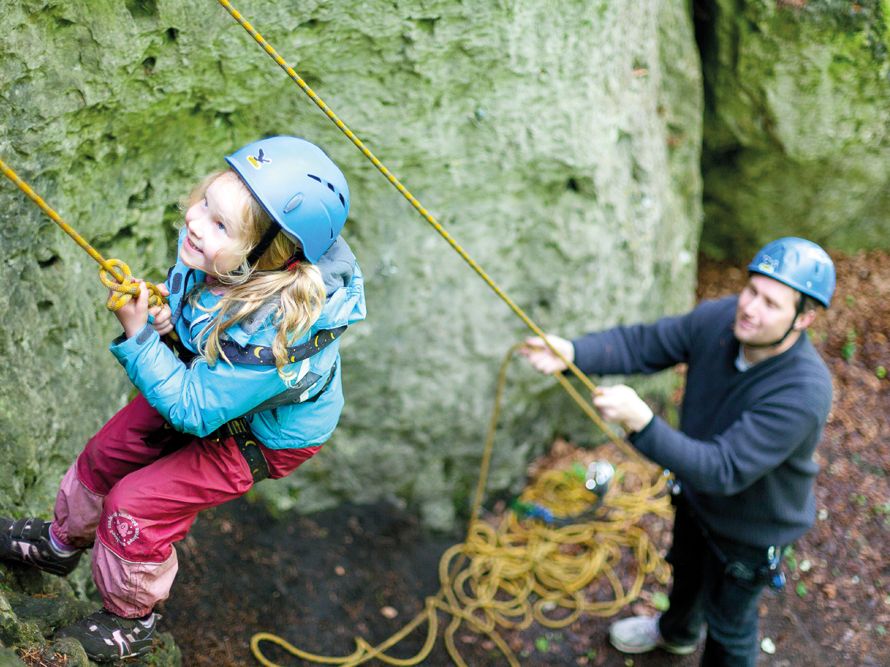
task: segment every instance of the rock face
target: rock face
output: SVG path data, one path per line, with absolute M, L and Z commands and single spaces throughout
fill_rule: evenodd
M 171 262 L 181 199 L 202 176 L 223 166 L 222 155 L 259 136 L 277 133 L 299 134 L 322 145 L 345 170 L 352 192 L 353 208 L 345 233 L 366 271 L 369 319 L 345 336 L 343 347 L 347 406 L 340 428 L 326 449 L 291 479 L 267 486 L 278 506 L 311 510 L 338 502 L 394 495 L 420 510 L 430 526 L 452 526 L 475 481 L 499 359 L 527 330 L 227 14 L 213 3 L 131 0 L 102 3 L 32 1 L 6 4 L 0 46 L 0 93 L 5 111 L 0 131 L 0 156 L 106 256 L 125 259 L 137 275 L 159 281 Z M 516 302 L 544 328 L 572 336 L 593 327 L 680 311 L 691 304 L 700 216 L 699 164 L 701 84 L 690 11 L 680 0 L 653 3 L 567 2 L 449 2 L 282 3 L 258 0 L 239 8 Z M 0 511 L 49 513 L 57 482 L 85 441 L 127 398 L 132 388 L 105 348 L 117 332 L 91 259 L 5 180 L 0 185 L 0 311 L 0 430 Z M 516 488 L 531 450 L 541 450 L 556 430 L 588 440 L 594 434 L 547 379 L 517 367 L 511 379 L 491 488 Z
M 749 259 L 757 247 L 781 234 L 803 235 L 836 250 L 854 251 L 862 248 L 890 246 L 890 4 L 884 0 L 849 2 L 834 0 L 696 0 L 696 30 L 702 49 L 706 96 L 703 159 L 705 222 L 701 249 L 714 256 Z
M 46 641 L 57 629 L 78 621 L 96 609 L 96 604 L 76 598 L 74 588 L 69 581 L 18 565 L 0 565 L 0 667 L 28 665 L 66 665 L 72 667 L 86 667 L 97 664 L 90 661 L 81 645 L 75 639 L 67 638 Z M 181 654 L 169 632 L 162 632 L 150 654 L 126 661 L 133 667 L 179 667 L 182 663 Z M 73 577 L 80 582 L 89 571 L 89 566 L 84 560 Z M 17 652 L 8 647 L 19 647 L 23 661 Z

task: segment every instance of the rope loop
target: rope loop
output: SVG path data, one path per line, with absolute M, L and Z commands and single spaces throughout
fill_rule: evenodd
M 99 277 L 101 281 L 111 292 L 106 303 L 106 307 L 113 312 L 118 310 L 133 298 L 138 297 L 140 292 L 138 284 L 135 280 L 128 265 L 120 259 L 107 259 L 99 270 Z M 145 283 L 149 293 L 149 307 L 164 305 L 164 298 L 157 286 L 151 283 Z M 124 277 L 122 281 L 117 272 Z

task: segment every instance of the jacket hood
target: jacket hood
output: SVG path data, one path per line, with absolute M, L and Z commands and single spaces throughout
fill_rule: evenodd
M 328 298 L 336 290 L 349 284 L 355 271 L 356 259 L 349 246 L 342 236 L 338 236 L 336 240 L 316 264 L 322 274 Z
M 313 326 L 313 330 L 329 329 L 352 324 L 366 318 L 366 310 L 363 275 L 354 255 L 343 238 L 339 237 L 317 264 L 322 274 L 327 293 L 326 304 L 319 319 Z

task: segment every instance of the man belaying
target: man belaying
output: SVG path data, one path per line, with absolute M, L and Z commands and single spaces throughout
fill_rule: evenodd
M 643 454 L 674 473 L 679 482 L 672 546 L 667 557 L 674 570 L 669 609 L 661 617 L 629 617 L 612 624 L 609 640 L 622 652 L 636 654 L 659 648 L 682 656 L 694 652 L 707 628 L 702 665 L 755 665 L 758 649 L 758 601 L 766 585 L 781 586 L 781 553 L 813 525 L 815 518 L 814 481 L 819 468 L 813 457 L 830 409 L 833 388 L 828 370 L 805 332 L 817 317 L 817 308 L 829 306 L 836 285 L 833 262 L 822 248 L 807 240 L 787 236 L 765 245 L 748 266 L 749 279 L 739 295 L 701 303 L 686 315 L 662 318 L 654 323 L 618 327 L 570 340 L 548 335 L 552 346 L 589 375 L 653 373 L 681 363 L 688 364 L 679 431 L 654 414 L 633 389 L 623 385 L 599 388 L 592 399 L 605 418 L 622 423 L 632 444 Z M 562 372 L 567 366 L 539 337 L 527 340 L 522 352 L 537 370 L 547 373 Z

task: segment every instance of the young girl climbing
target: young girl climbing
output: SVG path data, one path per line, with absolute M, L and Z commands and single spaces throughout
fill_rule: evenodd
M 184 538 L 199 511 L 244 495 L 260 478 L 283 478 L 316 453 L 335 429 L 343 404 L 338 345 L 343 330 L 366 316 L 361 270 L 340 233 L 349 211 L 349 194 L 344 175 L 324 152 L 307 141 L 292 137 L 271 137 L 250 144 L 226 158 L 230 169 L 208 177 L 191 195 L 179 239 L 178 258 L 161 288 L 169 304 L 150 309 L 144 282 L 139 296 L 115 313 L 125 331 L 110 347 L 140 393 L 92 438 L 61 481 L 52 521 L 0 518 L 0 558 L 32 564 L 56 575 L 70 574 L 86 548 L 92 547 L 92 572 L 104 608 L 56 633 L 77 639 L 92 659 L 109 661 L 150 651 L 159 618 L 154 606 L 167 598 L 177 570 L 176 542 Z M 160 337 L 172 331 L 178 336 L 178 356 Z

